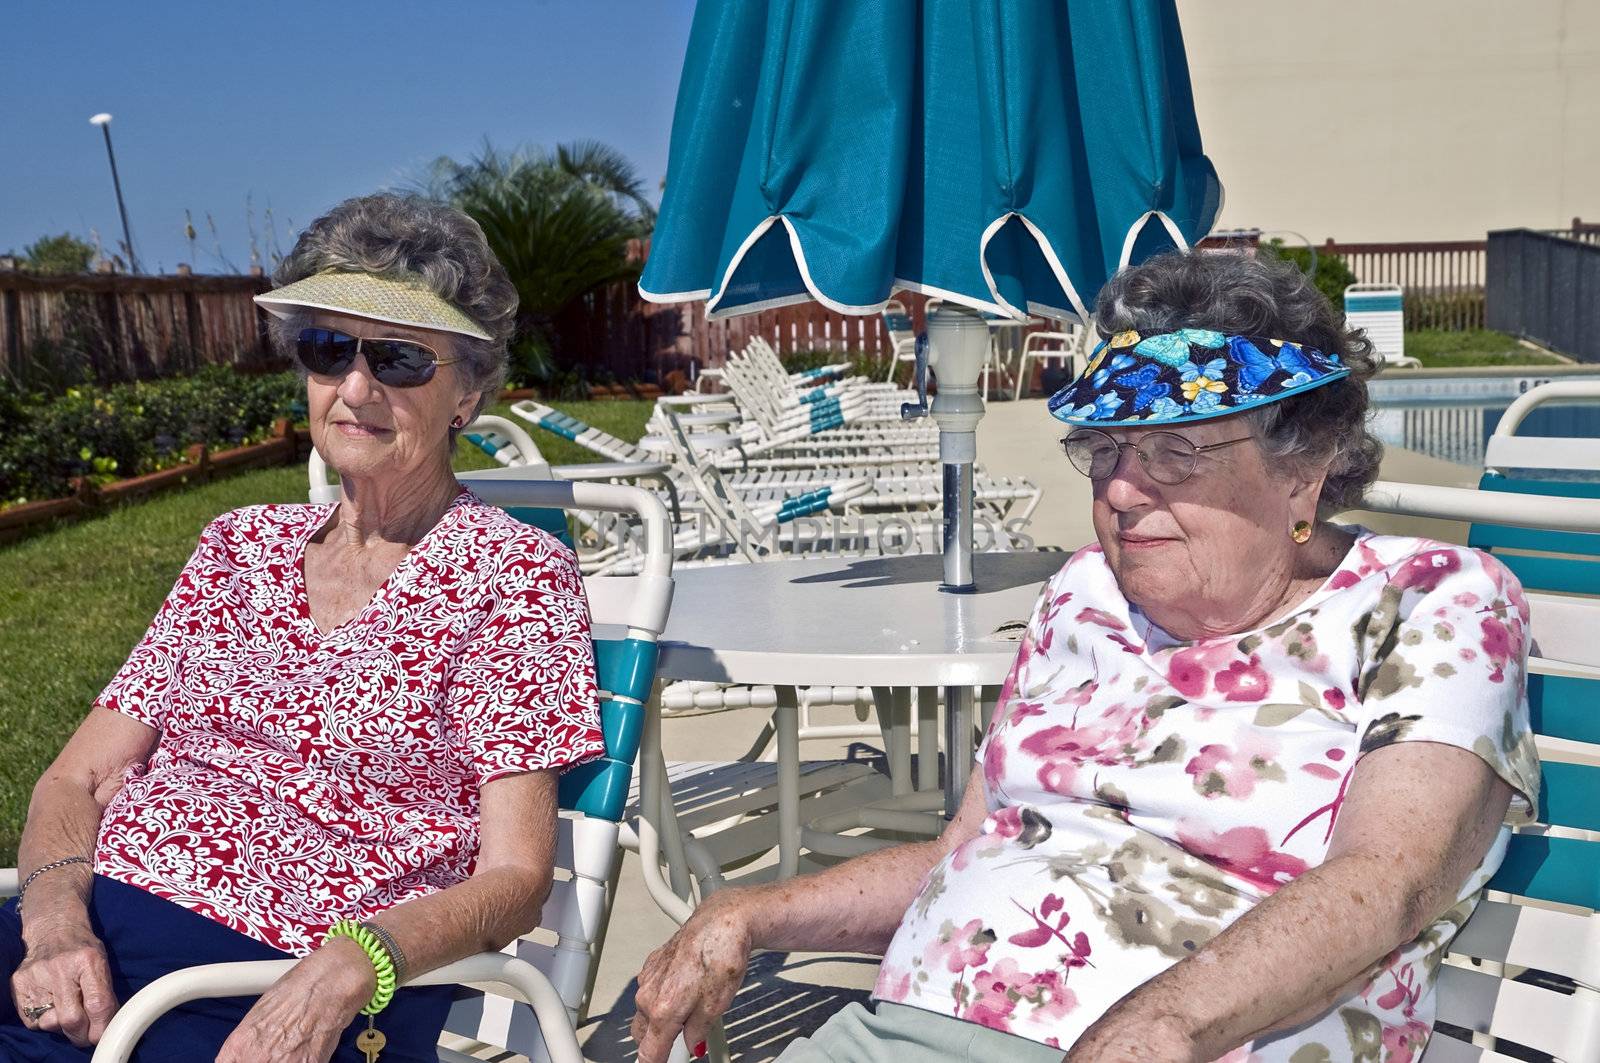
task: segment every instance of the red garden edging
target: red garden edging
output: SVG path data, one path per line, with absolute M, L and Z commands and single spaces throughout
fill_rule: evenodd
M 74 494 L 68 497 L 30 502 L 0 510 L 0 544 L 13 541 L 44 525 L 55 521 L 76 519 L 102 512 L 110 506 L 158 494 L 184 485 L 204 483 L 252 468 L 295 463 L 307 459 L 311 450 L 310 435 L 296 429 L 286 417 L 273 422 L 274 437 L 265 442 L 213 452 L 202 443 L 186 449 L 184 463 L 170 468 L 97 486 L 85 476 L 73 479 Z

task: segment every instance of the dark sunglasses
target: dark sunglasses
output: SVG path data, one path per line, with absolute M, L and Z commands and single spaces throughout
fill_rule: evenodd
M 297 340 L 297 356 L 310 373 L 322 376 L 341 376 L 349 370 L 358 354 L 364 354 L 374 377 L 385 386 L 404 388 L 421 386 L 432 379 L 438 366 L 452 364 L 460 359 L 442 359 L 435 351 L 423 344 L 401 339 L 356 337 L 331 329 L 309 327 L 301 330 Z

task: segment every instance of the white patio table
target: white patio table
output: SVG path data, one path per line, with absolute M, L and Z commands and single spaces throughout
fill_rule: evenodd
M 673 610 L 660 645 L 657 678 L 775 686 L 778 696 L 773 718 L 777 750 L 777 875 L 797 874 L 802 848 L 841 855 L 864 850 L 863 841 L 801 822 L 798 686 L 842 685 L 872 688 L 887 749 L 893 798 L 875 804 L 877 815 L 846 817 L 848 825 L 915 830 L 938 820 L 927 812 L 953 813 L 971 769 L 974 719 L 946 730 L 966 739 L 946 752 L 947 786 L 938 783 L 938 726 L 932 712 L 940 686 L 999 688 L 1008 672 L 1041 586 L 1068 558 L 1061 552 L 981 553 L 974 558 L 977 593 L 941 593 L 942 563 L 939 554 L 782 560 L 676 571 Z M 648 890 L 666 912 L 682 922 L 691 909 L 660 871 L 659 850 L 664 843 L 675 866 L 684 859 L 676 828 L 662 832 L 653 816 L 669 815 L 658 711 L 648 713 L 640 756 L 640 854 Z M 911 777 L 910 689 L 927 692 L 919 698 L 917 787 Z

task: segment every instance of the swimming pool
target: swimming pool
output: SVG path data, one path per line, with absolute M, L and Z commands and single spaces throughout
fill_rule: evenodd
M 1375 409 L 1372 430 L 1385 444 L 1407 449 L 1465 466 L 1481 469 L 1486 443 L 1511 401 L 1531 387 L 1555 379 L 1575 379 L 1589 376 L 1565 374 L 1546 376 L 1512 376 L 1508 375 L 1377 379 L 1368 385 Z M 1600 403 L 1550 403 L 1537 407 L 1520 423 L 1517 434 L 1544 437 L 1600 437 Z

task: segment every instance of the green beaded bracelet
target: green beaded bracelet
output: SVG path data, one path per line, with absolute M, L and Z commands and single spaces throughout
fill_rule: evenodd
M 397 986 L 394 964 L 387 949 L 374 933 L 352 920 L 343 919 L 336 922 L 326 933 L 324 943 L 340 937 L 350 939 L 363 949 L 373 966 L 376 979 L 376 988 L 370 1000 L 360 1011 L 361 1015 L 373 1016 L 379 1013 L 390 1003 Z

